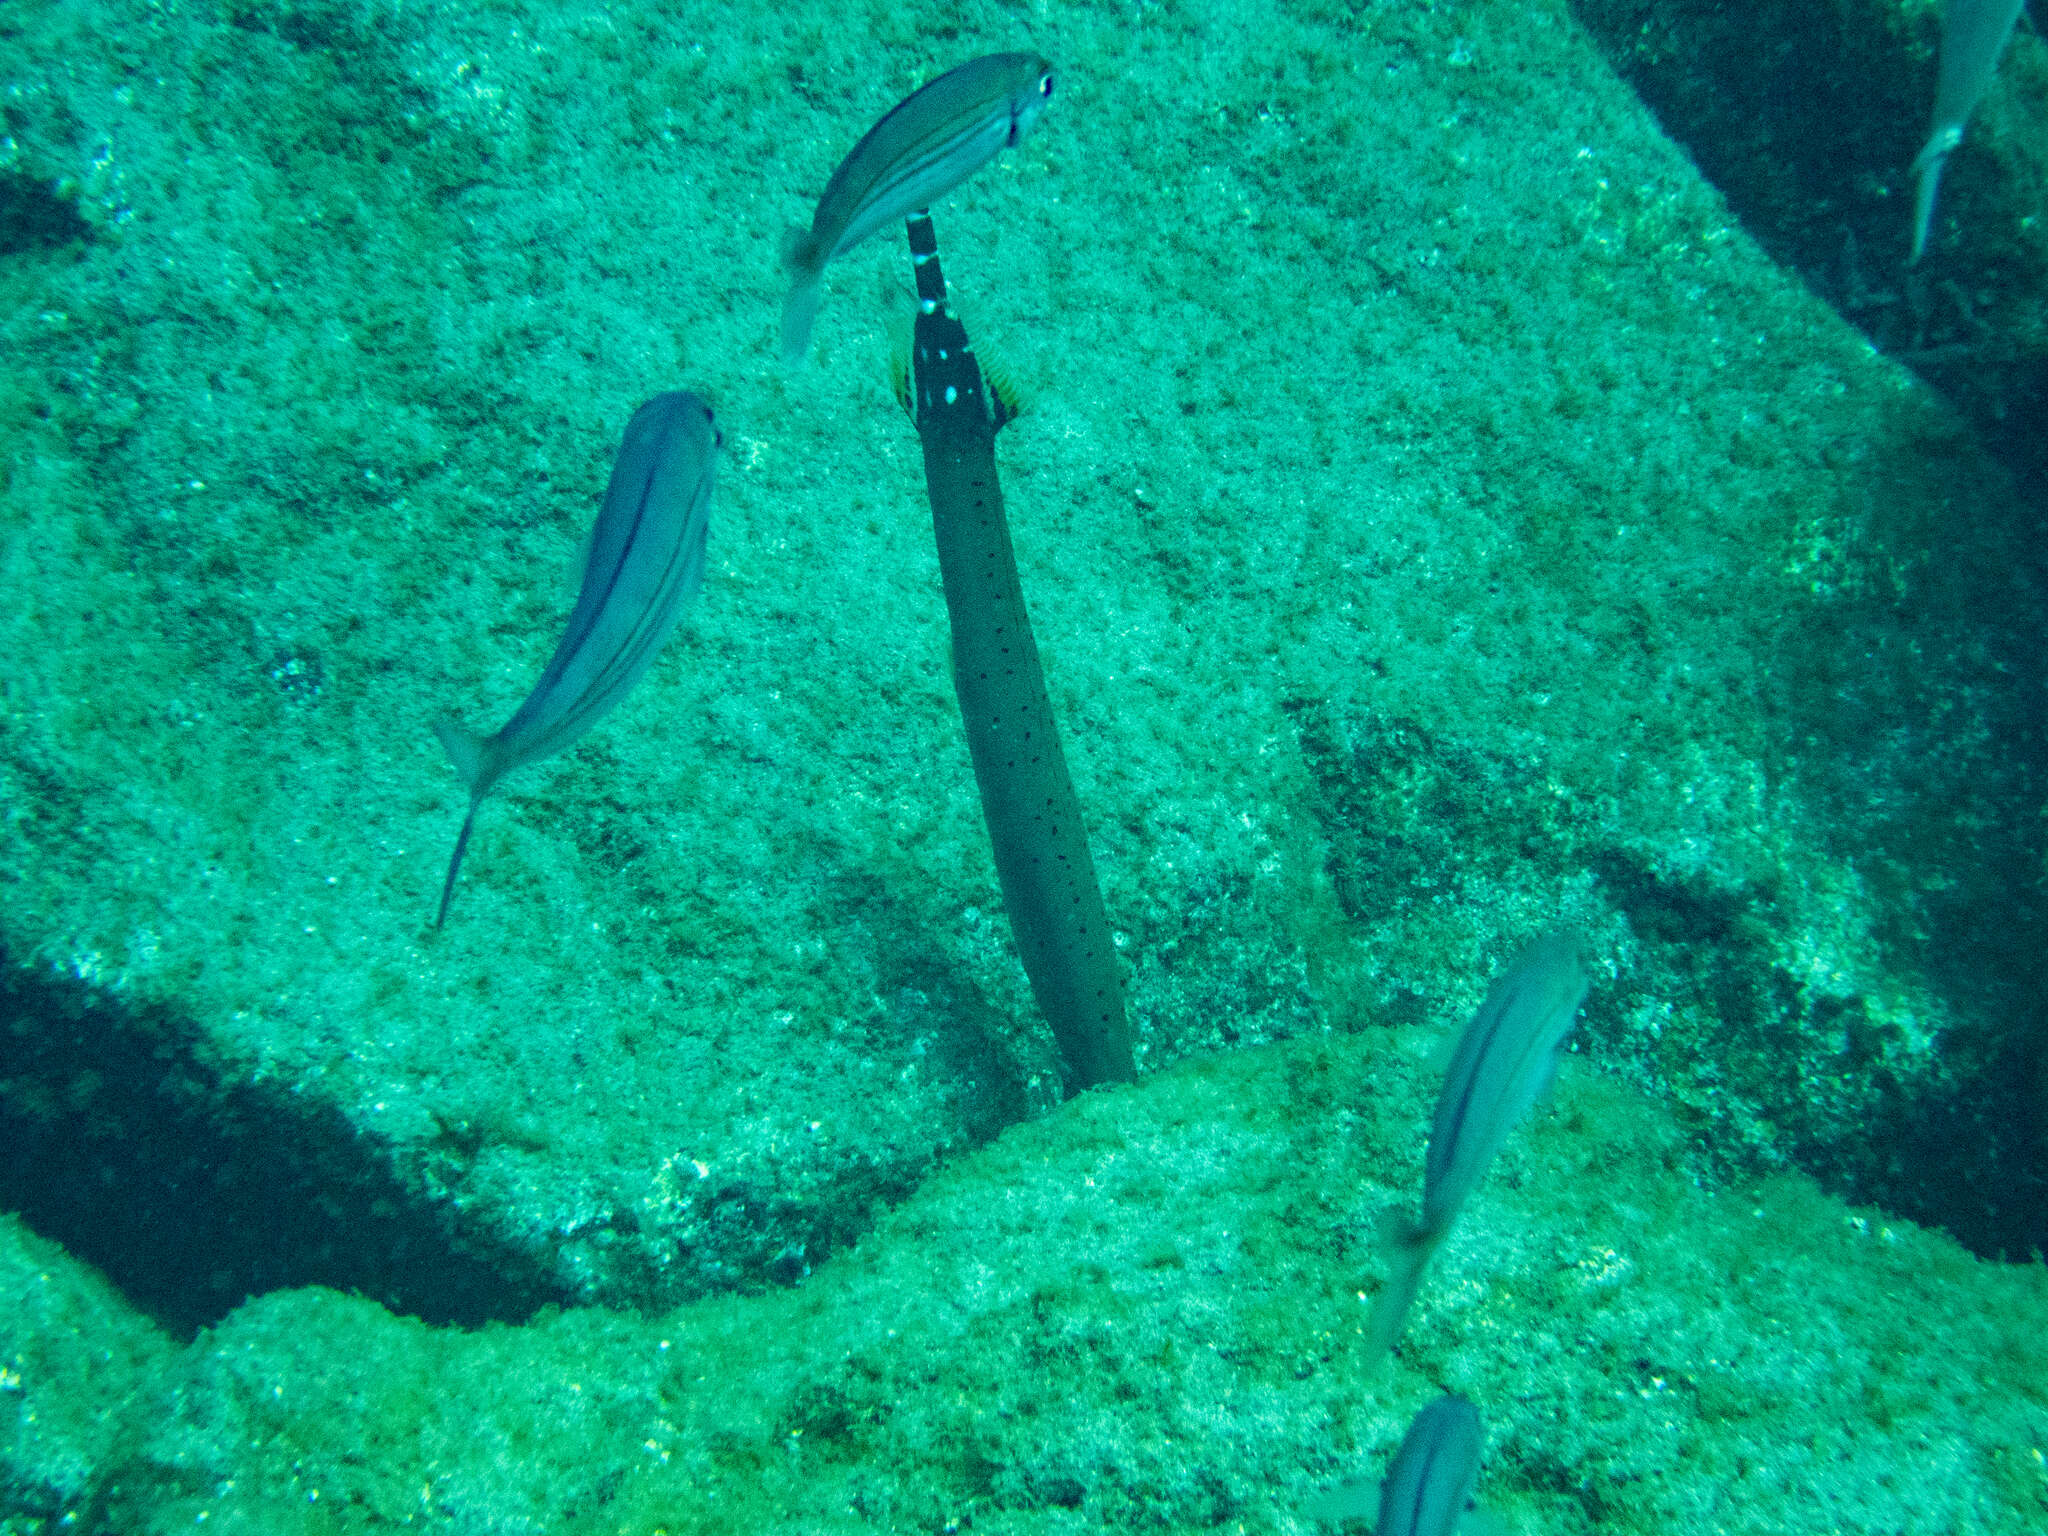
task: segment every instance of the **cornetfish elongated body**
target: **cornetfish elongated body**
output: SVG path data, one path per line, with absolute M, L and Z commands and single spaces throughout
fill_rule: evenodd
M 931 220 L 920 216 L 908 228 L 920 299 L 904 396 L 920 437 L 952 643 L 953 678 L 1007 917 L 1034 997 L 1052 1028 L 1072 1089 L 1135 1078 L 1132 1042 L 1114 944 L 1021 588 L 994 455 L 995 434 L 1014 412 L 1001 391 L 989 388 L 961 322 L 948 310 Z
M 614 706 L 644 673 L 677 623 L 683 606 L 701 588 L 718 449 L 723 444 L 708 406 L 692 392 L 669 392 L 645 402 L 630 419 L 591 535 L 579 594 L 560 641 L 539 681 L 506 724 L 488 737 L 445 719 L 434 730 L 470 789 L 470 803 L 451 859 L 436 920 L 442 926 L 479 806 L 505 773 L 565 749 Z
M 838 166 L 822 195 L 809 231 L 793 234 L 784 260 L 792 283 L 783 312 L 781 342 L 785 365 L 801 360 L 821 298 L 823 273 L 828 264 L 879 230 L 936 201 L 1031 131 L 1051 94 L 1054 80 L 1049 62 L 1034 53 L 1008 52 L 982 56 L 950 70 L 907 97 L 876 123 Z

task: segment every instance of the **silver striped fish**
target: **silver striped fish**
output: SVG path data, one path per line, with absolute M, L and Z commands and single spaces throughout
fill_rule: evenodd
M 551 660 L 527 698 L 504 726 L 487 736 L 445 719 L 434 730 L 470 789 L 470 804 L 449 865 L 435 926 L 443 925 L 478 808 L 505 773 L 565 749 L 613 707 L 645 672 L 702 583 L 717 452 L 723 443 L 708 406 L 692 392 L 670 392 L 652 398 L 629 421 L 589 543 L 578 598 Z
M 1910 168 L 1917 179 L 1913 233 L 1908 265 L 1916 264 L 1923 255 L 1931 227 L 1939 181 L 1946 159 L 1961 143 L 1968 120 L 1995 75 L 1998 59 L 2022 9 L 2022 0 L 1944 0 L 1936 102 L 1929 138 Z
M 1374 1307 L 1366 1335 L 1374 1352 L 1390 1349 L 1398 1338 L 1428 1260 L 1518 1121 L 1553 1082 L 1561 1052 L 1589 987 L 1574 934 L 1553 929 L 1531 942 L 1492 987 L 1455 1045 L 1436 1107 L 1425 1167 L 1423 1214 L 1420 1224 L 1404 1224 L 1392 1234 L 1392 1272 Z
M 1348 1484 L 1324 1494 L 1308 1511 L 1312 1518 L 1330 1522 L 1360 1519 L 1377 1509 L 1375 1536 L 1454 1536 L 1467 1513 L 1479 1466 L 1484 1437 L 1477 1408 L 1462 1397 L 1444 1396 L 1427 1405 L 1414 1418 L 1389 1467 L 1386 1478 L 1376 1486 L 1368 1482 Z
M 809 231 L 793 231 L 784 258 L 792 284 L 784 306 L 781 337 L 784 364 L 801 360 L 822 296 L 822 273 L 831 262 L 889 224 L 933 203 L 1031 131 L 1053 90 L 1051 65 L 1036 53 L 1008 52 L 981 56 L 943 74 L 903 100 L 874 125 L 840 164 L 822 194 Z

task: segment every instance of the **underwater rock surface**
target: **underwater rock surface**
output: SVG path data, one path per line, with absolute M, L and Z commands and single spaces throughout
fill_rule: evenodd
M 1708 0 L 1573 0 L 1573 8 L 1618 70 L 1723 194 L 1750 234 L 1871 339 L 1944 396 L 2011 471 L 2037 509 L 2048 505 L 2048 227 L 2040 215 L 2048 182 L 2048 43 L 2023 24 L 2003 50 L 1991 88 L 1970 121 L 1962 150 L 1949 156 L 1927 259 L 1906 268 L 1915 198 L 1914 162 L 1936 104 L 1941 0 L 1848 0 L 1822 7 L 1791 0 L 1756 0 L 1737 9 Z
M 18 1506 L 86 1531 L 432 1529 L 585 1533 L 1177 1530 L 1312 1532 L 1303 1508 L 1338 1481 L 1380 1475 L 1416 1408 L 1445 1390 L 1480 1404 L 1487 1431 L 1477 1497 L 1519 1531 L 2034 1531 L 2048 1511 L 2048 1268 L 1975 1260 L 1946 1237 L 1833 1201 L 1796 1174 L 1711 1193 L 1688 1178 L 1684 1138 L 1658 1107 L 1576 1063 L 1475 1195 L 1425 1283 L 1396 1362 L 1370 1356 L 1363 1330 L 1383 1266 L 1372 1236 L 1381 1215 L 1412 1200 L 1437 1072 L 1428 1029 L 1287 1042 L 1190 1060 L 1129 1088 L 1089 1094 L 957 1160 L 799 1288 L 714 1298 L 648 1318 L 591 1307 L 473 1331 L 433 1327 L 321 1288 L 254 1299 L 182 1349 L 97 1301 L 104 1287 L 0 1221 L 0 1361 L 20 1362 L 8 1400 L 47 1428 L 0 1444 Z
M 181 1335 L 272 1289 L 323 1285 L 434 1323 L 524 1319 L 548 1301 L 652 1308 L 801 1281 L 951 1160 L 1055 1105 L 1059 1075 L 1003 923 L 952 695 L 916 445 L 886 378 L 908 267 L 883 241 L 835 265 L 806 370 L 776 369 L 777 241 L 862 129 L 921 78 L 1028 30 L 993 14 L 939 36 L 934 11 L 625 6 L 276 3 L 53 6 L 5 34 L 8 187 L 37 191 L 37 236 L 2 250 L 0 862 L 0 1199 Z M 2039 542 L 2005 478 L 1956 417 L 1763 256 L 1559 5 L 1062 7 L 1028 27 L 1061 81 L 1034 136 L 936 210 L 951 278 L 1031 408 L 1000 448 L 1022 576 L 1127 974 L 1143 1073 L 1277 1042 L 1463 1018 L 1499 957 L 1551 920 L 1576 923 L 1600 962 L 1581 1051 L 1676 1115 L 1689 1176 L 1713 1183 L 1795 1168 L 1995 1256 L 2043 1244 Z M 577 544 L 632 406 L 675 386 L 704 393 L 728 437 L 704 596 L 634 696 L 572 753 L 510 781 L 479 827 L 447 931 L 429 927 L 464 795 L 430 734 L 435 717 L 516 704 L 554 641 Z M 1041 1497 L 1091 1480 L 1047 1463 Z

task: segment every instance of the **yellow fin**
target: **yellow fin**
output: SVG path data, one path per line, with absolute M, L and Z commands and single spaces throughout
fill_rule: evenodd
M 990 358 L 978 348 L 977 355 L 981 362 L 982 371 L 990 389 L 999 424 L 1015 420 L 1025 413 L 1024 397 L 1012 371 L 1004 363 Z

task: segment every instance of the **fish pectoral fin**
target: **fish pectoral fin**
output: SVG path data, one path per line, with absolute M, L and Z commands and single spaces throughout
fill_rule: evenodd
M 892 393 L 898 404 L 915 421 L 915 410 L 910 371 L 908 338 L 893 338 L 888 365 L 888 379 Z
M 991 356 L 987 348 L 978 349 L 978 360 L 990 393 L 991 409 L 997 431 L 1026 413 L 1026 401 L 1011 369 L 1000 356 Z
M 799 276 L 786 298 L 782 316 L 780 337 L 782 361 L 785 367 L 794 367 L 802 361 L 807 350 L 811 330 L 822 301 L 822 274 Z

